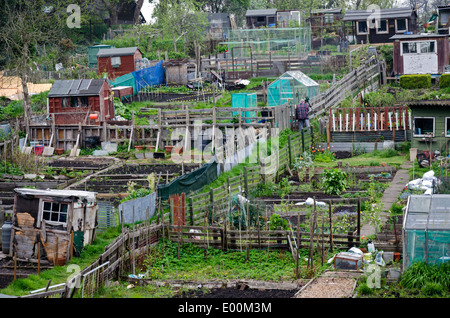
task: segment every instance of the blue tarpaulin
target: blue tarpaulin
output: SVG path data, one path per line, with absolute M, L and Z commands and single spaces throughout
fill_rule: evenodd
M 151 86 L 160 85 L 164 83 L 164 73 L 165 73 L 162 59 L 159 63 L 154 66 L 140 70 L 118 77 L 115 81 L 111 82 L 112 87 L 123 86 L 133 86 L 135 95 L 143 88 Z

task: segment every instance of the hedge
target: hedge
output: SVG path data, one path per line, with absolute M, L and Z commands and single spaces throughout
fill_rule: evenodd
M 404 75 L 400 76 L 400 86 L 405 89 L 429 88 L 431 87 L 431 75 L 429 74 L 416 74 L 414 75 Z
M 450 87 L 450 74 L 443 74 L 440 76 L 440 80 L 439 82 L 440 88 L 445 88 Z

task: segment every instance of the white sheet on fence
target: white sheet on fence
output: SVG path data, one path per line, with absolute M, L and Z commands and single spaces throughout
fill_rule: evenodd
M 266 142 L 266 137 L 262 137 L 261 133 L 259 139 L 254 142 L 250 144 L 246 147 L 238 151 L 231 157 L 229 157 L 225 158 L 224 165 L 224 172 L 226 172 L 230 170 L 235 166 L 240 163 L 243 163 L 248 156 L 250 156 L 257 145 L 258 142 L 262 143 Z
M 123 216 L 125 223 L 133 223 L 133 205 L 134 207 L 134 222 L 142 221 L 146 220 L 151 217 L 155 214 L 155 210 L 157 193 L 155 192 L 151 194 L 144 197 L 132 200 L 126 201 L 120 204 L 118 208 L 120 221 L 122 222 L 122 210 L 123 212 Z M 146 211 L 148 207 L 148 212 Z

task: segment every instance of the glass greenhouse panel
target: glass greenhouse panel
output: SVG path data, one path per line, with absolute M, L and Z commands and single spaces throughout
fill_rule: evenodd
M 437 264 L 450 261 L 450 231 L 428 231 L 426 234 L 427 240 L 426 249 L 427 261 L 428 264 Z
M 413 263 L 417 261 L 426 261 L 425 254 L 425 231 L 411 230 L 405 231 L 403 254 L 403 268 L 404 270 L 408 267 Z
M 408 213 L 405 226 L 405 229 L 413 229 L 411 230 L 419 229 L 424 230 L 427 228 L 428 218 L 428 213 Z
M 426 195 L 428 196 L 422 195 L 415 195 L 410 197 L 409 199 L 408 212 L 417 212 L 428 213 L 430 209 L 431 197 L 432 196 Z

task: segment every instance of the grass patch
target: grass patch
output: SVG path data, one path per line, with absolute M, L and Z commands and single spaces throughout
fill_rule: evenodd
M 69 276 L 73 275 L 73 271 L 68 269 L 69 265 L 74 264 L 79 266 L 81 270 L 93 263 L 104 251 L 105 247 L 113 241 L 116 237 L 120 235 L 121 227 L 119 226 L 115 228 L 111 228 L 97 236 L 96 240 L 90 245 L 86 246 L 82 251 L 80 257 L 75 257 L 64 266 L 57 266 L 51 269 L 41 271 L 40 275 L 31 275 L 26 278 L 17 279 L 8 286 L 0 291 L 1 294 L 20 296 L 27 295 L 31 291 L 46 287 L 50 279 L 52 285 L 58 284 L 66 282 Z

